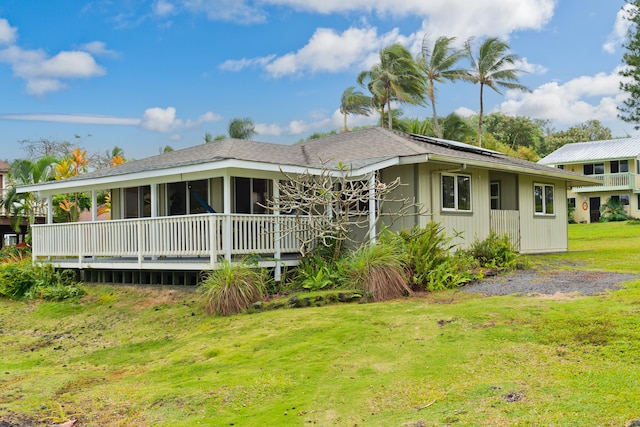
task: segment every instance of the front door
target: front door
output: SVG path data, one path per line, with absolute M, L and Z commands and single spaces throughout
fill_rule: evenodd
M 600 221 L 600 213 L 601 201 L 600 197 L 590 197 L 589 199 L 590 213 L 590 223 L 596 223 Z

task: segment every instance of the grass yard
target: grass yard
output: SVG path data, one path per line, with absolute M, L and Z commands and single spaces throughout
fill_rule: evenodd
M 101 286 L 89 286 L 87 295 L 78 303 L 19 302 L 0 299 L 0 420 L 25 418 L 45 426 L 75 418 L 80 426 L 568 426 L 624 426 L 640 417 L 640 280 L 627 282 L 624 289 L 594 297 L 486 297 L 453 291 L 384 303 L 340 305 L 312 308 L 283 310 L 227 317 L 206 317 L 195 293 L 162 289 Z M 640 273 L 640 226 L 610 223 L 570 226 L 571 252 L 530 258 L 532 266 Z

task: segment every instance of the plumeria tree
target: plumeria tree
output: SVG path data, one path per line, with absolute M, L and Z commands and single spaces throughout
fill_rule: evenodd
M 353 176 L 351 168 L 343 164 L 338 164 L 336 168 L 323 167 L 319 174 L 304 173 L 295 175 L 285 174 L 286 179 L 278 181 L 278 198 L 267 202 L 265 207 L 269 210 L 292 215 L 296 220 L 297 226 L 282 230 L 283 235 L 294 233 L 299 236 L 301 253 L 304 255 L 319 244 L 331 249 L 333 261 L 337 260 L 346 243 L 359 244 L 352 233 L 357 230 L 370 230 L 370 206 L 374 203 L 377 215 L 381 214 L 384 203 L 394 203 L 394 217 L 388 220 L 393 221 L 408 215 L 413 215 L 421 209 L 417 205 L 397 191 L 402 184 L 399 177 L 389 182 L 381 182 L 378 175 L 361 177 Z M 311 233 L 302 232 L 308 230 L 311 226 Z

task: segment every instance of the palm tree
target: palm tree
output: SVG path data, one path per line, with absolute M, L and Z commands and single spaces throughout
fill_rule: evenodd
M 468 122 L 458 115 L 454 113 L 451 113 L 442 120 L 442 126 L 443 138 L 448 140 L 464 142 L 468 140 L 472 140 L 474 136 L 474 128 Z
M 359 91 L 355 91 L 355 86 L 351 86 L 343 92 L 341 99 L 340 111 L 344 117 L 344 122 L 343 131 L 345 132 L 348 130 L 347 125 L 347 114 L 369 115 L 373 107 L 373 102 L 372 98 Z
M 33 224 L 37 215 L 44 213 L 46 201 L 38 196 L 34 193 L 28 193 L 18 194 L 15 188 L 19 185 L 24 185 L 35 184 L 53 180 L 55 165 L 57 161 L 55 157 L 47 155 L 34 162 L 30 160 L 17 160 L 12 163 L 9 170 L 9 176 L 11 184 L 5 196 L 1 201 L 2 205 L 11 216 L 11 225 L 14 230 L 18 231 L 23 220 L 27 219 L 29 225 Z
M 472 37 L 465 44 L 466 53 L 471 62 L 471 67 L 468 79 L 475 84 L 480 83 L 480 105 L 478 127 L 478 146 L 482 146 L 483 91 L 485 85 L 500 94 L 500 88 L 528 91 L 527 87 L 518 83 L 519 79 L 517 75 L 523 71 L 514 68 L 515 63 L 521 58 L 516 54 L 508 53 L 509 48 L 508 44 L 494 37 L 486 39 L 480 46 L 476 57 L 472 51 Z
M 250 118 L 235 118 L 230 121 L 228 128 L 229 137 L 237 139 L 250 139 L 257 133 L 255 130 L 255 126 L 253 122 Z
M 370 70 L 361 72 L 357 77 L 358 84 L 364 87 L 364 82 L 374 98 L 374 104 L 380 106 L 383 116 L 385 103 L 388 116 L 388 127 L 392 130 L 391 101 L 422 105 L 424 101 L 424 80 L 421 75 L 419 68 L 408 50 L 398 43 L 380 50 L 380 63 L 373 66 Z
M 433 127 L 439 139 L 443 137 L 443 133 L 439 126 L 436 108 L 435 95 L 436 91 L 435 86 L 436 82 L 441 83 L 445 80 L 454 81 L 468 77 L 469 74 L 467 70 L 460 68 L 455 68 L 457 64 L 462 58 L 466 57 L 466 51 L 454 49 L 451 44 L 455 39 L 455 37 L 439 37 L 431 47 L 426 36 L 423 38 L 421 55 L 417 61 L 426 80 L 426 93 L 432 105 L 433 117 Z

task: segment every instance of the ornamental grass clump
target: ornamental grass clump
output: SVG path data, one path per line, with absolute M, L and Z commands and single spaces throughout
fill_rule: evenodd
M 399 298 L 413 293 L 407 283 L 406 264 L 406 254 L 401 246 L 391 242 L 380 242 L 364 246 L 342 260 L 339 267 L 350 285 L 363 291 L 374 301 L 384 301 Z
M 203 294 L 203 306 L 205 313 L 227 316 L 240 313 L 246 310 L 253 304 L 264 297 L 267 280 L 266 274 L 262 269 L 252 268 L 245 262 L 234 264 L 224 260 L 220 269 L 209 272 L 198 288 Z

